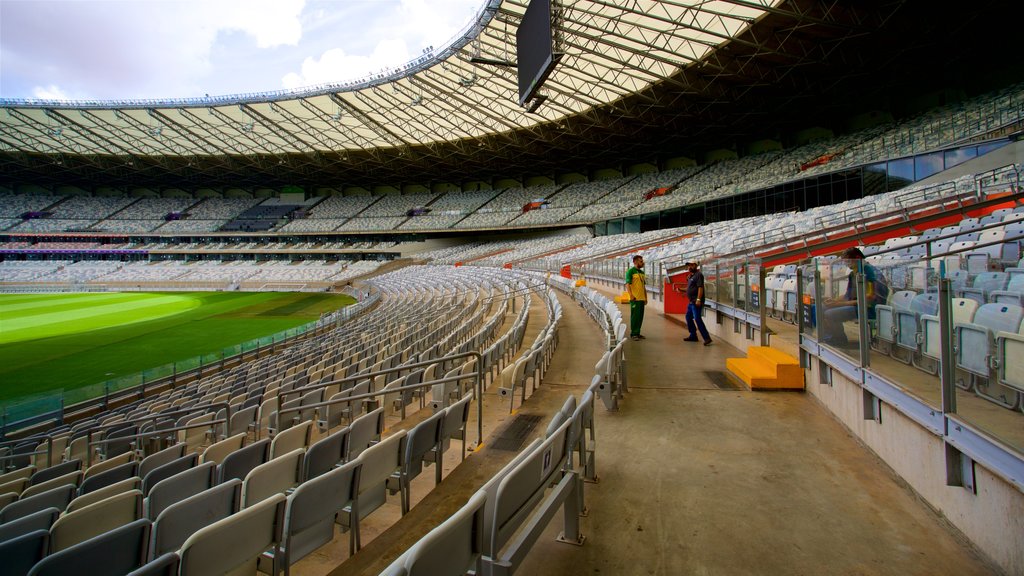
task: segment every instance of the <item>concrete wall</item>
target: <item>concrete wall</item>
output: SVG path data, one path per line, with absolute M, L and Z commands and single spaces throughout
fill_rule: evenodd
M 807 390 L 858 438 L 887 464 L 929 505 L 961 532 L 986 556 L 1009 574 L 1024 574 L 1024 493 L 986 469 L 979 463 L 975 463 L 977 495 L 962 487 L 946 486 L 945 451 L 943 440 L 888 405 L 882 404 L 880 422 L 863 419 L 862 387 L 832 370 L 832 384 L 819 384 L 819 363 L 816 359 L 806 372 Z

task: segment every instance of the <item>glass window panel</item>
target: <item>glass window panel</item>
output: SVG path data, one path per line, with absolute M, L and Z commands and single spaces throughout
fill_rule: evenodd
M 967 147 L 954 150 L 948 150 L 944 152 L 944 165 L 946 169 L 953 167 L 977 156 L 977 151 L 976 147 Z
M 914 162 L 913 158 L 902 158 L 904 159 L 895 160 L 888 162 L 887 171 L 888 176 L 887 187 L 889 191 L 897 190 L 905 187 L 913 183 L 914 179 Z
M 915 180 L 921 180 L 937 173 L 943 170 L 943 152 L 936 152 L 929 154 L 921 155 L 914 158 Z

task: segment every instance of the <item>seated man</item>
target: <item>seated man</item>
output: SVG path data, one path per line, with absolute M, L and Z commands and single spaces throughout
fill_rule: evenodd
M 836 299 L 826 298 L 824 302 L 824 318 L 820 328 L 819 343 L 842 347 L 848 347 L 849 343 L 843 324 L 858 318 L 856 291 L 856 273 L 863 274 L 865 279 L 865 297 L 868 309 L 868 319 L 874 319 L 875 304 L 885 302 L 888 290 L 875 268 L 864 261 L 865 255 L 857 248 L 849 248 L 843 252 L 842 257 L 851 270 L 845 293 L 842 298 Z

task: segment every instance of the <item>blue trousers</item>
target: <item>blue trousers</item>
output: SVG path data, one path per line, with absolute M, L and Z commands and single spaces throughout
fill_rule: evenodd
M 703 321 L 700 308 L 691 302 L 688 304 L 685 318 L 689 332 L 689 338 L 696 338 L 698 329 L 703 340 L 707 342 L 711 340 L 710 336 Z

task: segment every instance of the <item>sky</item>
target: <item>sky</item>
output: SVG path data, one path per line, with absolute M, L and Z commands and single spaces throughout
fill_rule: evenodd
M 181 98 L 264 92 L 352 80 L 417 59 L 427 47 L 443 48 L 475 17 L 486 0 L 0 0 L 0 97 L 83 100 Z

